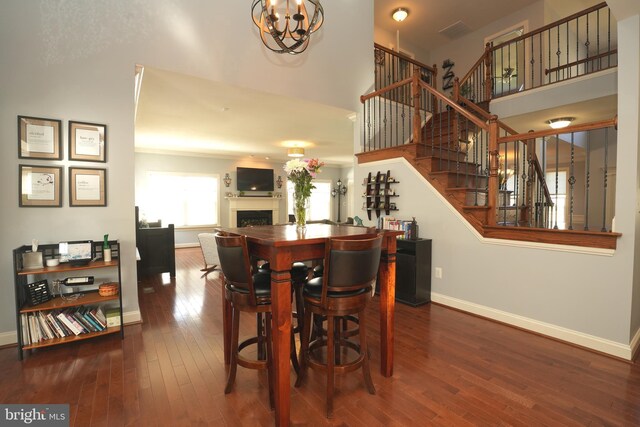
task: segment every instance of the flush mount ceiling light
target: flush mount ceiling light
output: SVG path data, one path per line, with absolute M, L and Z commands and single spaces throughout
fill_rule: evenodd
M 304 148 L 298 147 L 292 147 L 287 149 L 287 156 L 290 157 L 303 157 L 305 153 Z
M 573 120 L 574 122 L 575 118 L 576 117 L 560 117 L 562 118 L 557 118 L 551 119 L 546 122 L 551 128 L 555 129 L 559 129 L 564 128 L 570 125 Z
M 275 0 L 254 0 L 252 7 L 252 16 L 254 24 L 259 28 L 261 40 L 267 48 L 277 53 L 288 53 L 294 55 L 301 53 L 307 48 L 311 34 L 318 30 L 322 25 L 324 17 L 323 10 L 319 0 L 279 0 L 280 4 Z M 296 4 L 290 7 L 290 3 Z
M 400 22 L 404 21 L 408 16 L 409 12 L 406 8 L 396 8 L 392 13 L 392 17 L 395 21 Z

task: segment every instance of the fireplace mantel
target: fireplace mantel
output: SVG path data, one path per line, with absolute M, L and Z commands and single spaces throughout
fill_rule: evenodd
M 280 205 L 283 198 L 265 197 L 226 197 L 229 203 L 229 213 L 228 217 L 229 227 L 237 227 L 237 211 L 256 210 L 268 210 L 272 211 L 272 223 L 275 224 L 279 223 L 280 213 L 279 215 Z

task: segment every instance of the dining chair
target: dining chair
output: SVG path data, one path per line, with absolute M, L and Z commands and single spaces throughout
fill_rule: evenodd
M 324 267 L 323 275 L 309 280 L 304 287 L 304 298 L 305 314 L 300 355 L 300 374 L 296 382 L 296 387 L 302 386 L 308 367 L 326 372 L 327 379 L 326 398 L 327 417 L 331 417 L 333 410 L 334 374 L 350 372 L 362 368 L 365 385 L 370 394 L 375 394 L 375 389 L 370 373 L 368 352 L 366 338 L 366 307 L 372 296 L 371 291 L 375 285 L 380 259 L 382 234 L 373 237 L 346 240 L 337 238 L 329 240 L 325 246 Z M 358 314 L 359 324 L 359 343 L 351 340 L 343 334 L 336 333 L 339 322 L 335 321 L 354 314 Z M 327 316 L 326 341 L 321 334 L 311 343 L 311 315 Z M 338 357 L 343 350 L 357 353 L 356 358 L 342 358 Z M 319 351 L 326 346 L 326 352 Z
M 268 378 L 270 408 L 274 409 L 274 394 L 273 365 L 271 331 L 271 274 L 263 272 L 253 273 L 248 252 L 246 237 L 219 232 L 215 236 L 220 265 L 224 278 L 225 299 L 230 303 L 232 311 L 232 325 L 230 349 L 230 367 L 224 394 L 230 393 L 234 384 L 238 365 L 250 369 L 267 370 Z M 257 317 L 257 336 L 239 342 L 239 328 L 241 312 L 255 313 Z M 266 346 L 266 360 L 255 359 L 248 359 L 241 354 L 242 350 L 253 344 L 257 345 L 260 353 L 260 349 Z

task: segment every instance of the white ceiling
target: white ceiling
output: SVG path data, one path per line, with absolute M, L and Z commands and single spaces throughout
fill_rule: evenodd
M 419 46 L 425 50 L 429 50 L 452 40 L 442 35 L 438 32 L 460 20 L 473 31 L 540 0 L 493 0 L 489 1 L 455 0 L 375 0 L 374 13 L 375 26 L 395 34 L 396 30 L 400 30 L 403 40 L 415 46 Z M 391 18 L 392 11 L 399 7 L 407 8 L 410 14 L 405 21 L 398 23 Z
M 297 145 L 305 147 L 307 157 L 318 157 L 329 164 L 346 165 L 353 163 L 353 112 L 297 99 L 288 98 L 151 68 L 145 68 L 137 110 L 135 147 L 137 152 L 153 152 L 206 155 L 218 157 L 253 157 L 286 160 L 286 146 Z M 486 2 L 463 0 L 375 0 L 375 25 L 392 32 L 402 25 L 403 38 L 426 49 L 450 41 L 437 32 L 460 20 L 474 30 L 539 0 L 493 0 Z M 543 118 L 562 116 L 561 111 L 545 111 L 537 113 L 540 117 L 531 116 L 510 118 L 508 122 L 516 129 L 544 129 Z M 615 110 L 615 97 L 602 104 L 597 102 L 579 106 L 581 119 L 590 117 L 588 111 L 595 111 L 594 115 L 601 117 Z M 397 23 L 391 19 L 391 11 L 398 7 L 409 8 L 410 16 L 402 23 Z M 570 115 L 577 115 L 573 107 Z
M 158 152 L 182 154 L 201 154 L 219 157 L 268 157 L 273 160 L 286 159 L 286 146 L 303 146 L 308 156 L 321 158 L 328 164 L 350 164 L 353 160 L 353 117 L 350 111 L 297 99 L 288 98 L 151 68 L 145 67 L 137 110 L 135 146 L 138 152 Z

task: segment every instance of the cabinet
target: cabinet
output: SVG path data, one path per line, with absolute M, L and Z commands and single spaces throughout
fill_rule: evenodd
M 367 212 L 368 219 L 371 220 L 373 211 L 379 218 L 382 210 L 387 216 L 392 211 L 398 210 L 394 198 L 399 197 L 392 185 L 400 183 L 391 176 L 389 169 L 386 174 L 379 172 L 375 174 L 369 173 L 365 183 L 362 184 L 366 187 L 363 196 L 365 200 L 363 207 Z
M 23 351 L 73 342 L 118 333 L 124 338 L 122 311 L 121 272 L 119 259 L 120 251 L 119 241 L 108 241 L 112 252 L 112 260 L 108 262 L 102 261 L 102 240 L 92 243 L 95 256 L 94 260 L 85 265 L 78 266 L 67 263 L 62 263 L 54 267 L 41 267 L 29 269 L 23 269 L 23 254 L 31 251 L 31 246 L 24 245 L 13 250 L 13 258 L 18 349 L 19 357 L 23 359 Z M 111 282 L 117 274 L 118 291 L 116 295 L 100 296 L 97 290 L 84 292 L 78 299 L 63 298 L 58 295 L 46 302 L 33 306 L 29 304 L 27 284 L 41 280 L 60 280 L 66 277 L 74 277 L 90 275 L 98 270 L 105 270 L 101 274 L 108 275 Z M 108 326 L 101 328 L 100 324 L 85 318 L 86 323 L 82 323 L 82 319 L 76 319 L 81 326 L 86 325 L 86 331 L 78 334 L 65 332 L 65 327 L 61 328 L 64 336 L 57 336 L 55 327 L 50 318 L 47 323 L 47 315 L 60 314 L 64 311 L 69 312 L 78 312 L 86 308 L 98 306 L 104 310 L 108 307 L 116 308 L 119 316 L 119 326 Z M 36 324 L 30 326 L 42 329 L 46 336 L 47 327 L 53 333 L 54 337 L 34 342 L 24 340 L 25 334 L 29 336 L 29 331 L 22 330 L 29 327 L 30 318 L 37 321 L 41 312 L 44 324 L 40 326 Z M 42 251 L 44 260 L 58 256 L 58 244 L 39 245 L 38 251 Z
M 397 242 L 396 265 L 396 288 L 395 295 L 397 301 L 413 306 L 425 304 L 431 301 L 430 295 L 431 289 L 431 259 L 432 241 L 429 239 L 407 240 L 398 239 Z

